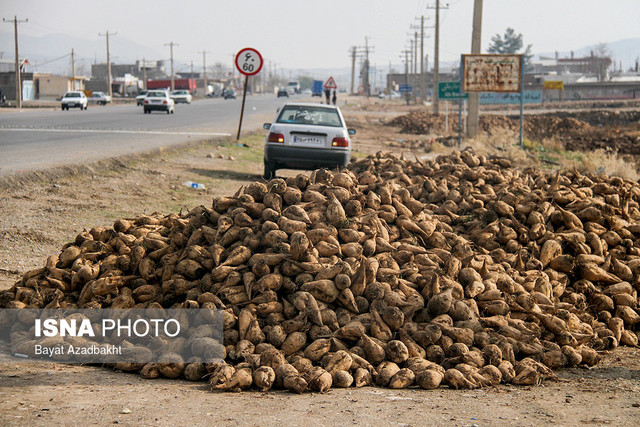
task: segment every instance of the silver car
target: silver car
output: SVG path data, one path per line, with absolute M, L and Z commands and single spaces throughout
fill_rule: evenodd
M 339 108 L 335 106 L 310 103 L 286 103 L 279 110 L 274 123 L 265 123 L 264 128 L 270 130 L 265 140 L 264 159 L 264 176 L 266 180 L 275 176 L 276 170 L 284 168 L 293 169 L 340 168 L 345 167 L 351 159 L 351 143 L 350 136 L 356 133 L 355 129 L 347 129 L 343 116 Z

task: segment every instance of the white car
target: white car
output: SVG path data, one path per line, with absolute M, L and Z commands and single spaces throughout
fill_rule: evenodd
M 82 110 L 86 110 L 88 105 L 88 100 L 84 92 L 80 91 L 69 91 L 62 97 L 61 102 L 61 110 L 69 110 L 69 108 L 79 108 Z
M 335 106 L 312 103 L 286 103 L 279 109 L 275 122 L 271 123 L 265 123 L 263 127 L 269 131 L 265 141 L 264 158 L 264 178 L 269 179 L 274 177 L 277 169 L 284 168 L 294 169 L 339 168 L 345 167 L 351 159 L 351 143 L 350 136 L 356 133 L 355 129 L 347 129 L 344 118 L 339 108 Z
M 106 105 L 106 104 L 111 102 L 111 96 L 108 95 L 103 92 L 98 91 L 94 91 L 91 96 L 92 97 L 88 98 L 89 102 L 94 103 L 101 105 Z
M 157 110 L 161 111 L 165 111 L 169 114 L 174 114 L 175 104 L 174 100 L 170 98 L 169 92 L 165 90 L 150 90 L 147 94 L 143 102 L 143 110 L 145 114 L 150 113 Z
M 147 90 L 140 90 L 135 98 L 136 100 L 136 105 L 138 106 L 142 106 L 145 98 L 149 91 Z
M 186 90 L 173 90 L 170 95 L 176 104 L 179 103 L 183 103 L 190 104 L 192 100 L 192 95 Z

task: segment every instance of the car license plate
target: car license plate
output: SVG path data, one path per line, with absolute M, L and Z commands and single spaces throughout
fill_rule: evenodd
M 152 100 L 152 103 L 158 104 L 156 103 L 161 103 L 161 101 L 159 100 Z
M 316 145 L 324 145 L 325 140 L 323 137 L 313 136 L 299 136 L 295 135 L 293 138 L 293 143 L 295 144 Z

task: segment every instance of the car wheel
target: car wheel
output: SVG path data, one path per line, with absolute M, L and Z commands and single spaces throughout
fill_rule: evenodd
M 274 178 L 275 178 L 276 172 L 276 168 L 274 163 L 268 162 L 265 159 L 264 164 L 264 173 L 263 177 L 268 180 Z

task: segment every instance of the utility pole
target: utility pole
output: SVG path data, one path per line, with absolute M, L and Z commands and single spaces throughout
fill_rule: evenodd
M 413 73 L 416 74 L 417 74 L 417 68 L 418 50 L 418 42 L 417 44 L 418 39 L 418 35 L 417 31 L 414 31 L 414 69 Z
M 18 43 L 18 23 L 28 22 L 28 19 L 22 20 L 18 20 L 16 15 L 12 20 L 2 18 L 4 22 L 13 22 L 14 26 L 14 34 L 15 56 L 15 68 L 16 90 L 16 108 L 21 110 L 22 106 L 21 76 L 21 71 L 20 67 Z
M 420 90 L 419 94 L 420 98 L 420 102 L 424 102 L 425 98 L 425 66 L 424 57 L 425 59 L 424 50 L 424 37 L 425 39 L 424 30 L 425 29 L 424 22 L 424 16 L 420 16 L 420 26 L 410 26 L 415 30 L 420 29 L 420 76 L 418 82 L 420 86 Z M 417 58 L 416 60 L 416 74 L 417 72 Z M 417 47 L 416 49 L 416 56 L 417 54 Z M 432 27 L 426 27 L 429 28 L 434 28 Z
M 367 97 L 370 97 L 371 93 L 370 94 L 369 73 L 369 54 L 368 37 L 365 37 L 365 67 L 363 78 L 363 83 Z
M 198 53 L 202 53 L 203 57 L 203 80 L 204 84 L 205 94 L 206 96 L 208 89 L 208 83 L 206 69 L 206 55 L 207 51 L 205 50 L 202 51 Z
M 176 46 L 179 44 L 172 42 L 169 43 L 164 45 L 166 46 L 170 46 L 170 68 L 171 76 L 170 74 L 171 82 L 171 91 L 175 90 L 174 73 L 174 67 L 173 50 L 173 46 L 176 45 Z
M 483 0 L 474 0 L 473 26 L 471 52 L 473 54 L 481 54 L 481 36 L 482 16 Z M 478 131 L 479 113 L 479 93 L 469 93 L 468 105 L 469 105 L 467 124 L 467 136 L 470 138 L 476 137 Z
M 350 94 L 353 95 L 354 93 L 354 82 L 355 74 L 356 54 L 357 50 L 356 46 L 352 46 L 351 53 L 352 64 L 351 75 L 351 83 Z
M 424 16 L 421 16 L 421 36 L 420 59 L 421 57 L 420 66 L 420 102 L 423 103 L 425 99 L 425 95 L 424 84 L 425 84 L 424 77 L 424 23 Z
M 439 23 L 440 9 L 448 9 L 448 4 L 443 7 L 440 6 L 440 0 L 436 0 L 436 4 L 435 7 L 427 7 L 430 9 L 435 9 L 435 32 L 434 55 L 434 64 L 433 71 L 434 75 L 433 96 L 433 110 L 435 114 L 439 114 L 439 99 L 438 95 L 439 73 Z
M 109 31 L 107 30 L 105 34 L 99 34 L 99 36 L 105 36 L 106 38 L 106 43 L 107 65 L 107 76 L 108 92 L 111 97 L 113 97 L 112 88 L 112 81 L 111 64 L 110 60 L 109 37 Z M 110 35 L 117 35 L 117 33 L 113 33 Z
M 143 79 L 143 89 L 146 90 L 147 90 L 147 70 L 145 58 L 143 58 L 142 61 Z
M 408 85 L 409 77 L 408 78 L 409 70 L 409 62 L 410 54 L 411 54 L 410 50 L 404 50 L 403 52 L 405 55 L 405 84 Z M 409 105 L 409 98 L 410 96 L 408 91 L 404 93 L 406 100 L 407 105 Z
M 75 57 L 74 50 L 72 47 L 71 54 L 71 60 L 72 76 L 73 80 L 72 81 L 73 89 L 75 90 L 76 88 L 76 84 L 75 86 L 76 78 L 75 80 L 76 75 L 75 62 Z

